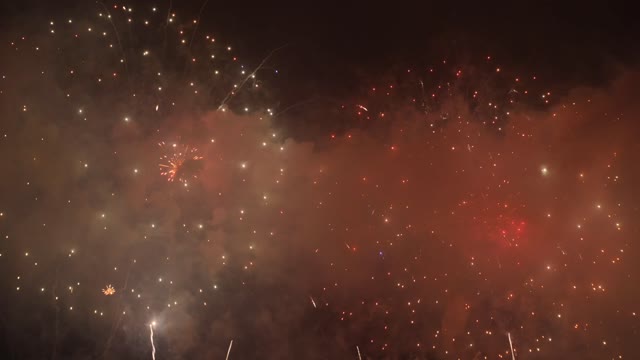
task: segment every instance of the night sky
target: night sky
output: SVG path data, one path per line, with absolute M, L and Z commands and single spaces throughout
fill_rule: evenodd
M 193 1 L 116 3 L 30 0 L 0 4 L 0 155 L 3 165 L 0 199 L 0 357 L 14 359 L 637 359 L 640 313 L 638 221 L 640 133 L 639 30 L 631 9 L 608 4 L 527 5 L 519 3 L 405 3 L 321 5 Z

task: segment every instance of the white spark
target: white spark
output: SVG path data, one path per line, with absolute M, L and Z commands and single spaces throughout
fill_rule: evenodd
M 512 360 L 515 360 L 515 355 L 512 343 L 512 341 L 510 333 L 507 333 L 510 347 L 511 351 Z
M 153 322 L 149 324 L 150 334 L 150 340 L 152 348 L 152 359 L 155 360 L 155 351 L 156 351 L 154 343 L 153 334 L 153 327 L 155 323 L 156 322 Z
M 232 347 L 233 341 L 232 339 L 230 342 L 230 343 L 227 353 L 225 360 L 228 360 L 229 358 L 230 352 Z

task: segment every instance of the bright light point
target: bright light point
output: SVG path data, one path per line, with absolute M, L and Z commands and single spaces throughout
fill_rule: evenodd
M 246 163 L 242 163 L 241 166 L 243 169 L 246 168 Z
M 127 117 L 125 117 L 124 120 L 125 122 L 129 122 L 129 118 Z
M 138 173 L 138 169 L 134 169 L 134 173 Z
M 153 321 L 150 323 L 152 324 L 150 325 L 155 327 L 156 326 L 156 322 L 154 321 Z
M 541 170 L 542 175 L 547 175 L 548 173 L 548 171 L 547 167 L 542 167 Z

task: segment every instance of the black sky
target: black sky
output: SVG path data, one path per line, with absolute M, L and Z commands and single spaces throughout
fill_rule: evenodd
M 631 62 L 637 58 L 640 27 L 628 7 L 611 2 L 493 2 L 441 1 L 319 3 L 293 2 L 289 3 L 189 0 L 172 2 L 173 9 L 184 16 L 195 18 L 204 5 L 201 17 L 201 29 L 222 35 L 234 41 L 233 45 L 244 58 L 257 62 L 275 49 L 286 46 L 274 55 L 274 63 L 282 69 L 286 88 L 281 88 L 279 94 L 283 101 L 292 103 L 314 97 L 337 97 L 354 92 L 364 78 L 383 75 L 406 68 L 426 67 L 443 59 L 472 62 L 487 55 L 493 56 L 503 65 L 535 71 L 557 88 L 563 83 L 568 88 L 578 84 L 598 83 L 609 77 L 613 66 Z M 7 25 L 36 17 L 46 18 L 78 8 L 86 9 L 82 2 L 66 0 L 53 2 L 29 0 L 17 2 L 3 2 L 1 6 L 3 23 Z M 146 1 L 135 1 L 126 3 L 138 7 L 153 5 Z M 164 3 L 158 1 L 157 6 L 166 7 Z

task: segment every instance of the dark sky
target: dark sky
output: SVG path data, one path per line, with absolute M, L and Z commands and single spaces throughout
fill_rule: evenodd
M 213 29 L 226 33 L 233 39 L 245 39 L 239 43 L 240 49 L 257 58 L 284 44 L 290 46 L 278 56 L 285 69 L 291 73 L 291 79 L 301 81 L 294 92 L 301 96 L 319 93 L 323 95 L 342 89 L 352 91 L 363 78 L 409 67 L 420 67 L 448 58 L 463 61 L 485 54 L 498 58 L 502 63 L 536 69 L 556 81 L 586 82 L 601 80 L 603 68 L 613 60 L 629 60 L 639 50 L 635 42 L 640 29 L 632 14 L 624 8 L 606 3 L 555 4 L 523 3 L 516 1 L 493 5 L 489 2 L 455 1 L 451 2 L 421 1 L 404 3 L 368 2 L 337 4 L 314 4 L 298 3 L 281 5 L 258 2 L 251 4 L 240 2 L 211 3 L 203 10 L 202 21 Z M 197 1 L 193 7 L 198 8 L 201 2 Z
M 189 1 L 173 1 L 173 8 L 179 13 L 195 17 L 205 3 L 201 18 L 202 30 L 217 32 L 234 41 L 240 54 L 257 62 L 273 50 L 286 45 L 275 57 L 276 63 L 285 70 L 287 84 L 296 83 L 292 90 L 282 89 L 285 100 L 293 102 L 316 96 L 342 95 L 353 92 L 365 77 L 383 75 L 400 69 L 427 66 L 443 59 L 452 59 L 459 62 L 476 61 L 485 54 L 493 56 L 502 64 L 534 70 L 557 87 L 559 83 L 568 82 L 567 87 L 577 83 L 591 83 L 604 80 L 615 63 L 627 63 L 637 58 L 638 52 L 637 38 L 640 33 L 640 26 L 628 8 L 615 2 L 508 2 L 426 1 L 404 2 L 357 2 L 338 4 L 315 4 L 300 2 L 282 3 L 229 1 L 221 2 Z M 17 2 L 2 2 L 4 25 L 38 15 L 46 18 L 57 13 L 68 13 L 78 8 L 78 2 L 66 0 L 54 2 L 28 0 Z M 166 8 L 168 2 L 152 3 Z M 139 6 L 153 5 L 145 0 Z
M 638 27 L 633 10 L 606 4 L 551 4 L 435 2 L 334 5 L 210 2 L 203 8 L 197 33 L 193 24 L 204 2 L 174 0 L 176 20 L 168 25 L 164 15 L 170 2 L 158 3 L 158 13 L 148 1 L 133 2 L 134 12 L 107 4 L 109 10 L 94 2 L 24 0 L 0 4 L 0 164 L 0 359 L 150 359 L 155 348 L 157 359 L 223 359 L 233 341 L 229 359 L 379 359 L 505 359 L 515 352 L 517 360 L 638 358 L 638 248 L 639 108 Z M 267 55 L 279 47 L 253 79 L 248 75 Z

